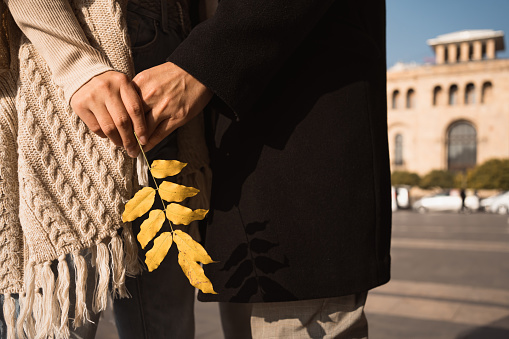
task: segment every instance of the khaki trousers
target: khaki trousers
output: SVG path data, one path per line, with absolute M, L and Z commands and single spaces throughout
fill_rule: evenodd
M 367 292 L 334 298 L 276 303 L 260 303 L 252 304 L 251 323 L 252 338 L 257 339 L 288 338 L 359 339 L 368 338 L 368 331 L 367 322 L 364 312 L 364 307 L 366 300 Z

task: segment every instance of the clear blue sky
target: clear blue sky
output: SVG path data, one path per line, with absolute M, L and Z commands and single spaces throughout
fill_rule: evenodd
M 497 58 L 509 58 L 509 0 L 386 0 L 387 14 L 387 64 L 389 68 L 398 61 L 423 63 L 428 58 L 433 57 L 433 50 L 426 44 L 426 40 L 444 34 L 467 29 L 491 29 L 504 31 L 506 51 L 497 53 Z

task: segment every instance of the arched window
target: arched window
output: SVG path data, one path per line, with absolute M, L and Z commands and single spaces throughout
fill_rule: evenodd
M 457 85 L 451 85 L 449 91 L 449 105 L 454 106 L 452 105 L 457 105 L 458 101 L 458 89 Z
M 394 90 L 392 96 L 392 109 L 396 109 L 398 108 L 399 94 L 399 90 Z
M 477 134 L 475 128 L 469 123 L 464 121 L 460 121 L 452 124 L 448 132 L 447 144 L 448 152 L 448 169 L 452 171 L 463 171 L 476 165 L 477 145 Z
M 475 104 L 475 88 L 474 84 L 470 83 L 466 85 L 465 92 L 465 104 L 468 105 Z
M 437 106 L 441 104 L 442 102 L 442 90 L 441 86 L 435 86 L 435 87 L 433 91 L 433 106 Z
M 491 102 L 492 96 L 492 87 L 493 87 L 491 82 L 485 82 L 482 87 L 481 102 L 483 104 Z
M 406 108 L 414 108 L 415 106 L 415 92 L 413 89 L 409 89 L 407 92 L 406 99 Z
M 395 137 L 394 164 L 397 165 L 403 165 L 403 137 L 401 134 L 397 134 Z

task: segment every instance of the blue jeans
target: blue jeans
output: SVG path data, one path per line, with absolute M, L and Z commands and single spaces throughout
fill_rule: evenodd
M 141 276 L 126 279 L 127 289 L 133 298 L 115 299 L 113 303 L 116 322 L 120 338 L 125 339 L 154 339 L 167 338 L 190 339 L 194 338 L 194 313 L 195 289 L 190 284 L 178 264 L 176 247 L 172 246 L 162 264 L 153 272 L 144 271 Z M 164 63 L 166 59 L 182 40 L 185 30 L 177 19 L 180 15 L 171 9 L 179 10 L 178 5 L 169 5 L 169 17 L 162 18 L 159 9 L 145 8 L 131 2 L 128 5 L 127 21 L 131 43 L 136 73 L 157 65 Z M 177 159 L 176 133 L 172 133 L 147 154 L 149 163 L 157 159 Z M 133 224 L 133 231 L 137 235 L 142 220 L 138 219 Z M 138 244 L 140 256 L 143 260 L 145 252 Z M 149 183 L 154 188 L 154 182 Z M 161 204 L 157 199 L 155 204 Z

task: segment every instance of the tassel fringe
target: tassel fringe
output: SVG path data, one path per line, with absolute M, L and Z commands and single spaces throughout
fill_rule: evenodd
M 70 274 L 65 255 L 61 255 L 58 260 L 58 269 L 57 286 L 56 293 L 59 305 L 60 319 L 60 323 L 56 322 L 57 333 L 59 333 L 59 338 L 69 339 L 70 333 L 68 323 L 69 317 L 70 301 L 69 297 L 70 281 Z
M 86 303 L 86 291 L 87 287 L 86 284 L 88 273 L 87 265 L 85 261 L 84 257 L 77 252 L 73 253 L 73 259 L 75 267 L 76 272 L 75 277 L 76 291 L 75 314 L 73 324 L 74 328 L 82 326 L 84 322 L 89 320 L 88 311 Z
M 9 294 L 4 294 L 4 302 L 3 307 L 4 319 L 7 326 L 7 339 L 16 339 L 16 334 L 15 317 L 16 313 L 15 304 L 14 298 Z
M 36 339 L 46 338 L 51 335 L 53 328 L 55 313 L 56 310 L 58 313 L 58 307 L 54 307 L 56 303 L 54 290 L 55 288 L 55 277 L 52 270 L 49 262 L 44 262 L 42 269 L 42 277 L 41 281 L 42 285 L 42 295 L 43 299 L 42 308 L 40 311 L 42 313 L 41 317 L 42 319 L 41 327 L 36 336 Z
M 107 306 L 108 286 L 109 278 L 110 274 L 109 263 L 109 252 L 106 244 L 100 242 L 96 247 L 96 288 L 94 292 L 94 296 L 92 308 L 95 313 L 98 313 L 105 310 Z
M 14 298 L 8 293 L 4 294 L 3 312 L 7 329 L 7 339 L 39 339 L 51 337 L 66 339 L 71 337 L 69 328 L 70 294 L 71 281 L 69 268 L 66 255 L 62 255 L 57 259 L 56 276 L 49 261 L 36 265 L 34 261 L 28 261 L 24 273 L 24 280 L 25 292 L 20 294 L 19 301 L 20 311 L 16 321 L 16 310 Z M 96 270 L 96 279 L 92 307 L 93 311 L 97 313 L 105 310 L 107 306 L 109 284 L 111 283 L 113 295 L 121 298 L 129 296 L 125 283 L 126 275 L 141 273 L 141 268 L 137 255 L 137 246 L 130 225 L 125 225 L 121 236 L 115 233 L 108 244 L 101 242 L 92 248 L 92 263 Z M 82 326 L 86 321 L 90 321 L 87 305 L 87 284 L 88 272 L 87 263 L 83 255 L 77 251 L 71 254 L 75 272 L 75 293 L 76 299 L 73 323 L 74 328 Z
M 125 286 L 126 269 L 125 265 L 123 243 L 119 236 L 116 233 L 112 238 L 110 242 L 109 247 L 111 257 L 112 279 L 112 292 L 114 297 L 118 297 L 123 298 L 128 296 L 127 290 Z
M 35 330 L 36 334 L 35 338 L 42 332 L 43 314 L 43 296 L 41 292 L 36 290 L 35 294 L 33 306 L 33 314 L 35 322 Z
M 22 338 L 26 338 L 25 331 L 29 338 L 34 338 L 36 334 L 35 321 L 33 317 L 33 307 L 35 300 L 35 263 L 32 261 L 30 261 L 25 268 L 24 281 L 26 292 L 24 297 L 20 298 L 20 313 L 18 317 L 17 324 L 17 329 L 18 337 Z
M 147 163 L 145 161 L 144 157 L 142 153 L 140 153 L 137 158 L 136 161 L 137 172 L 138 180 L 139 185 L 143 187 L 149 186 L 148 167 Z
M 126 274 L 131 277 L 141 274 L 143 270 L 143 266 L 140 262 L 140 260 L 138 257 L 138 249 L 135 237 L 134 236 L 131 224 L 129 223 L 124 225 L 122 235 L 124 245 L 125 259 L 126 270 Z

